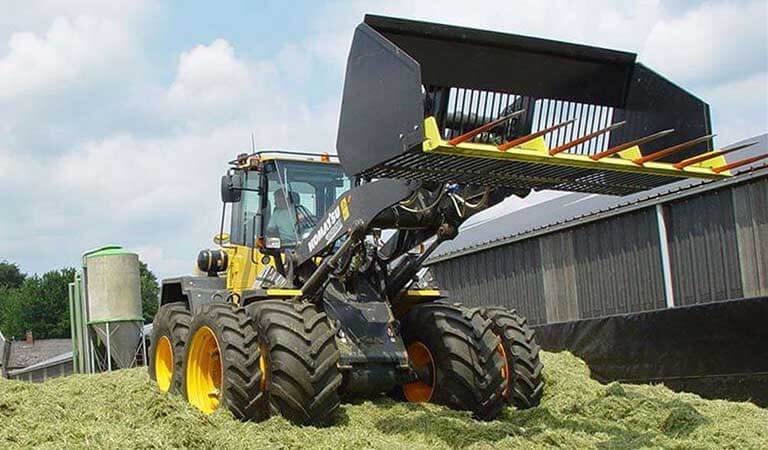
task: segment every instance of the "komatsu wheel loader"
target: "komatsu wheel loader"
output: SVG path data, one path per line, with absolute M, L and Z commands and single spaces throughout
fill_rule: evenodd
M 331 423 L 343 397 L 388 394 L 413 402 L 432 402 L 471 412 L 479 419 L 491 420 L 507 405 L 525 408 L 539 405 L 544 387 L 538 346 L 525 318 L 512 309 L 470 305 L 515 304 L 515 298 L 461 299 L 419 282 L 418 275 L 428 257 L 442 243 L 455 237 L 463 221 L 509 197 L 543 189 L 614 195 L 635 193 L 688 177 L 714 179 L 731 175 L 729 170 L 745 162 L 727 163 L 721 151 L 712 151 L 708 105 L 635 61 L 634 54 L 540 39 L 368 15 L 356 30 L 348 59 L 336 148 L 338 156 L 268 151 L 237 155 L 222 178 L 221 193 L 224 204 L 216 249 L 199 252 L 198 275 L 164 280 L 151 340 L 150 373 L 161 391 L 180 393 L 205 414 L 224 407 L 243 420 L 261 420 L 278 413 L 301 425 Z M 224 232 L 226 205 L 230 205 L 229 230 Z

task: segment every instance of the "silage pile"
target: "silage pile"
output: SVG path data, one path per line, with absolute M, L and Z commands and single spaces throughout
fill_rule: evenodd
M 62 378 L 39 384 L 0 380 L 0 448 L 69 448 L 84 447 L 123 448 L 180 447 L 213 448 L 388 448 L 449 448 L 460 449 L 513 448 L 701 448 L 724 449 L 768 448 L 768 411 L 747 403 L 704 400 L 692 394 L 676 394 L 661 386 L 602 385 L 590 379 L 585 364 L 568 353 L 542 355 L 546 366 L 547 388 L 541 407 L 526 411 L 507 410 L 497 421 L 484 423 L 473 420 L 466 414 L 435 406 L 398 403 L 385 399 L 344 405 L 337 424 L 329 428 L 297 427 L 278 417 L 263 423 L 240 423 L 224 412 L 208 416 L 197 413 L 181 399 L 160 394 L 149 381 L 144 369 L 126 370 L 108 374 Z

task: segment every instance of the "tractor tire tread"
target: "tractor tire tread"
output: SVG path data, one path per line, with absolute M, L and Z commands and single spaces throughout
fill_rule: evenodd
M 192 315 L 184 303 L 170 303 L 160 306 L 153 320 L 153 328 L 150 343 L 150 354 L 148 367 L 150 378 L 156 382 L 155 367 L 154 346 L 163 335 L 168 337 L 172 346 L 174 365 L 171 385 L 168 392 L 175 394 L 183 394 L 182 375 L 184 356 L 184 350 L 188 339 L 192 319 Z
M 225 406 L 237 419 L 260 421 L 267 418 L 266 396 L 261 390 L 261 381 L 262 375 L 259 363 L 260 355 L 256 327 L 252 319 L 244 309 L 225 302 L 215 302 L 204 305 L 193 320 L 192 330 L 196 331 L 202 326 L 208 326 L 213 329 L 219 344 L 221 354 L 222 370 L 221 402 L 220 407 Z
M 463 307 L 440 302 L 417 305 L 403 318 L 401 325 L 406 345 L 414 341 L 420 341 L 426 345 L 433 354 L 437 371 L 436 387 L 432 397 L 432 401 L 455 409 L 472 411 L 475 417 L 482 420 L 493 420 L 505 405 L 504 393 L 505 381 L 501 374 L 503 363 L 501 356 L 497 351 L 499 340 L 490 327 L 490 322 L 482 317 L 479 309 Z
M 335 333 L 328 321 L 327 315 L 311 303 L 282 300 L 262 300 L 247 306 L 248 312 L 256 322 L 259 336 L 267 351 L 269 369 L 267 389 L 271 414 L 280 414 L 294 423 L 308 425 L 326 425 L 333 421 L 340 405 L 339 390 L 342 380 L 338 367 L 340 353 L 336 347 Z
M 540 405 L 544 390 L 543 365 L 539 356 L 541 348 L 536 342 L 535 333 L 527 324 L 526 319 L 515 310 L 510 310 L 500 307 L 488 307 L 482 309 L 483 316 L 491 321 L 493 330 L 501 339 L 507 355 L 507 362 L 510 369 L 510 386 L 508 392 L 508 403 L 520 409 L 527 409 Z

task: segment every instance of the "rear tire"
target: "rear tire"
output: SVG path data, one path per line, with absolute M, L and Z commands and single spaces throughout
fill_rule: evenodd
M 342 378 L 338 369 L 339 355 L 335 340 L 335 334 L 328 321 L 326 314 L 318 310 L 316 306 L 310 303 L 281 300 L 261 300 L 247 307 L 249 315 L 254 318 L 258 332 L 261 347 L 266 357 L 266 362 L 268 403 L 272 414 L 280 414 L 296 424 L 325 425 L 332 422 L 340 405 L 339 390 Z
M 171 303 L 160 306 L 154 318 L 150 343 L 148 367 L 150 378 L 157 383 L 161 392 L 168 392 L 177 394 L 182 392 L 182 375 L 184 348 L 188 338 L 192 317 L 185 304 L 181 303 Z
M 246 313 L 244 309 L 224 302 L 215 302 L 203 306 L 198 314 L 193 318 L 184 363 L 184 386 L 187 398 L 191 404 L 205 413 L 211 413 L 221 407 L 225 407 L 237 418 L 243 420 L 262 420 L 267 417 L 266 398 L 261 389 L 262 375 L 260 368 L 260 354 L 254 322 Z
M 539 357 L 540 348 L 535 339 L 535 332 L 528 327 L 526 319 L 514 310 L 507 310 L 501 307 L 489 307 L 481 310 L 484 317 L 490 320 L 493 332 L 500 337 L 506 359 L 506 370 L 509 388 L 505 392 L 508 403 L 520 409 L 527 409 L 539 405 L 544 391 L 544 384 L 542 375 L 543 367 Z
M 503 359 L 497 351 L 499 340 L 490 327 L 490 322 L 483 318 L 479 310 L 441 303 L 429 303 L 415 306 L 401 321 L 402 334 L 406 347 L 410 349 L 409 358 L 412 362 L 425 359 L 423 346 L 428 351 L 432 369 L 425 372 L 432 374 L 432 392 L 425 396 L 423 386 L 416 386 L 415 394 L 410 395 L 409 401 L 429 401 L 455 409 L 472 411 L 475 417 L 482 420 L 493 420 L 505 405 L 503 394 L 506 384 L 502 375 Z M 414 392 L 412 383 L 404 387 L 405 393 Z

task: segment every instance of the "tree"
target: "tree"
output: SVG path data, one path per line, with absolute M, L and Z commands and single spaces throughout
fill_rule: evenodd
M 69 283 L 73 282 L 76 271 L 73 267 L 67 267 L 62 269 L 48 272 L 41 277 L 41 289 L 45 293 L 43 296 L 45 313 L 48 318 L 48 336 L 60 338 L 70 337 L 69 287 Z
M 22 316 L 23 312 L 23 302 L 19 288 L 15 289 L 10 289 L 4 287 L 0 289 L 0 329 L 6 338 L 18 337 L 22 337 L 24 332 L 23 327 L 24 320 Z
M 5 261 L 0 262 L 0 288 L 8 288 L 12 289 L 19 288 L 22 284 L 26 277 L 26 275 L 21 272 L 17 264 L 8 262 L 4 260 Z
M 159 288 L 157 278 L 148 267 L 146 263 L 140 261 L 139 264 L 140 278 L 141 292 L 143 315 L 145 323 L 151 322 L 156 314 L 159 304 Z
M 20 286 L 14 289 L 6 288 L 0 292 L 2 303 L 0 307 L 2 320 L 0 327 L 5 335 L 10 336 L 22 337 L 27 331 L 31 331 L 36 338 L 69 338 L 70 332 L 68 285 L 74 278 L 75 268 L 65 268 L 60 270 L 50 271 L 41 276 L 27 277 Z

